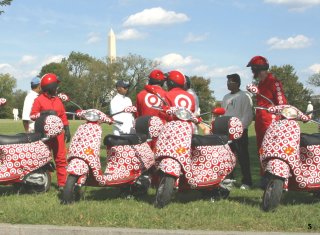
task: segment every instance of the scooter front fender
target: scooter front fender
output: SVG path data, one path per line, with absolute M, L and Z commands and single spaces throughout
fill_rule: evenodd
M 160 162 L 158 166 L 158 170 L 159 169 L 166 174 L 171 175 L 178 178 L 180 176 L 181 172 L 181 165 L 175 160 L 171 158 L 163 158 Z
M 89 173 L 89 167 L 85 161 L 81 159 L 77 158 L 74 158 L 70 160 L 68 165 L 67 168 L 67 173 L 70 174 L 79 176 L 86 175 Z
M 288 164 L 280 159 L 278 159 L 274 158 L 276 159 L 272 159 L 268 160 L 265 164 L 262 164 L 266 166 L 264 168 L 265 172 L 268 172 L 272 174 L 281 178 L 288 179 L 290 176 L 290 168 Z

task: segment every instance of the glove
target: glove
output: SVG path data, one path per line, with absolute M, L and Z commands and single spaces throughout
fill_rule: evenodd
M 204 120 L 200 117 L 197 117 L 197 122 L 196 123 L 198 124 L 202 122 Z
M 70 132 L 69 127 L 67 124 L 66 126 L 64 126 L 65 135 L 64 136 L 66 143 L 69 143 L 71 138 L 71 136 Z
M 194 117 L 190 120 L 196 124 L 198 124 L 202 122 L 204 120 L 200 117 Z

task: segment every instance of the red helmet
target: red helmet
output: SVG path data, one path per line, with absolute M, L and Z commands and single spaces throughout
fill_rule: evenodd
M 47 92 L 48 94 L 55 95 L 57 90 L 58 84 L 60 81 L 58 77 L 58 76 L 53 73 L 48 73 L 44 75 L 43 75 L 41 79 L 40 85 L 43 92 Z
M 249 62 L 247 65 L 247 67 L 251 67 L 253 71 L 258 71 L 267 70 L 269 69 L 269 65 L 268 61 L 265 57 L 259 56 L 254 56 Z
M 168 83 L 172 83 L 178 86 L 183 87 L 185 86 L 186 80 L 185 76 L 180 72 L 178 71 L 170 71 L 168 74 L 167 78 L 168 82 Z
M 164 81 L 165 79 L 164 73 L 160 70 L 156 69 L 150 72 L 152 73 L 149 74 L 149 78 L 152 79 L 158 80 L 160 81 Z
M 41 87 L 44 87 L 50 84 L 55 83 L 60 83 L 60 81 L 57 76 L 58 75 L 56 75 L 52 73 L 49 73 L 45 74 L 43 77 L 42 75 L 41 82 Z

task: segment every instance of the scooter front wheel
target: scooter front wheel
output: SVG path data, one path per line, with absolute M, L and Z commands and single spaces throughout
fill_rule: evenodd
M 63 204 L 70 204 L 76 201 L 79 201 L 80 199 L 80 190 L 77 186 L 76 184 L 79 177 L 80 176 L 72 175 L 68 175 L 67 180 L 62 193 L 61 202 Z
M 262 201 L 262 209 L 265 211 L 271 211 L 275 209 L 280 203 L 281 198 L 283 190 L 283 186 L 284 182 L 282 179 L 276 178 L 272 178 L 274 179 L 270 179 L 265 189 Z
M 157 208 L 162 208 L 166 206 L 166 205 L 170 203 L 174 190 L 175 178 L 172 176 L 164 174 L 161 178 L 159 186 L 156 193 L 156 197 L 154 205 Z

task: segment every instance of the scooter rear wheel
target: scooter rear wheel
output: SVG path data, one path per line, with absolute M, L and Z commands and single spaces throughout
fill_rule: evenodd
M 174 190 L 175 178 L 169 175 L 164 174 L 161 178 L 159 186 L 156 193 L 156 197 L 154 205 L 157 208 L 162 208 L 166 206 L 166 205 L 170 203 Z
M 280 203 L 281 198 L 283 190 L 283 186 L 284 182 L 282 179 L 276 178 L 272 178 L 274 179 L 270 179 L 265 189 L 262 201 L 262 209 L 265 211 L 273 211 Z
M 41 174 L 43 178 L 43 184 L 41 185 L 32 184 L 27 182 L 16 186 L 19 192 L 34 193 L 40 193 L 47 192 L 50 190 L 51 184 L 51 175 L 49 171 L 47 170 L 39 170 L 41 171 L 37 171 L 36 174 Z M 20 185 L 20 189 L 19 187 Z
M 67 180 L 62 193 L 61 202 L 63 204 L 70 204 L 76 201 L 79 201 L 80 199 L 80 191 L 76 184 L 79 177 L 80 176 L 72 175 L 68 175 Z

